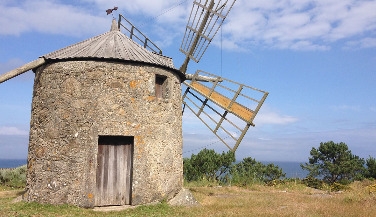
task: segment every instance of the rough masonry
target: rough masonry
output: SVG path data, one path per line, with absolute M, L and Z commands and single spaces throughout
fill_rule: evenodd
M 64 60 L 50 61 L 35 70 L 35 76 L 31 118 L 26 192 L 23 198 L 27 201 L 33 201 L 52 204 L 71 204 L 83 207 L 97 207 L 96 188 L 98 141 L 99 136 L 128 136 L 134 138 L 132 158 L 131 183 L 131 205 L 143 204 L 173 198 L 182 188 L 183 181 L 182 148 L 182 136 L 181 79 L 174 70 L 154 65 L 129 61 L 101 60 L 92 60 Z

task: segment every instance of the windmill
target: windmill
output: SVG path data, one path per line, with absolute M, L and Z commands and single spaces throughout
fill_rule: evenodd
M 66 203 L 86 207 L 117 205 L 139 205 L 172 198 L 181 190 L 183 183 L 182 158 L 182 114 L 188 109 L 198 117 L 230 150 L 235 151 L 246 133 L 267 96 L 267 92 L 200 70 L 191 75 L 186 72 L 191 59 L 198 63 L 234 4 L 236 0 L 195 0 L 180 49 L 186 57 L 180 69 L 174 68 L 171 58 L 162 55 L 161 49 L 119 13 L 118 23 L 114 19 L 110 31 L 48 54 L 0 76 L 0 83 L 32 69 L 35 74 L 29 142 L 27 189 L 24 200 L 56 204 Z M 181 87 L 182 81 L 187 87 L 182 96 Z M 121 28 L 126 30 L 129 36 L 122 33 Z
M 198 63 L 201 59 L 229 13 L 236 1 L 237 0 L 194 0 L 183 39 L 179 50 L 185 55 L 185 59 L 179 69 L 186 77 L 190 82 L 184 81 L 186 88 L 182 97 L 183 111 L 187 108 L 225 145 L 230 150 L 235 152 L 250 127 L 255 126 L 253 121 L 268 95 L 268 92 L 227 79 L 212 73 L 201 70 L 197 70 L 194 74 L 188 74 L 187 70 L 190 59 Z M 134 30 L 140 31 L 135 27 L 125 18 L 119 14 L 119 27 L 122 26 L 132 35 Z M 150 48 L 151 51 L 162 53 L 160 49 L 145 36 L 145 42 L 149 41 L 155 49 Z M 124 26 L 121 21 L 123 19 L 130 27 Z M 136 38 L 140 41 L 143 42 L 140 38 Z M 146 47 L 147 43 L 143 45 Z

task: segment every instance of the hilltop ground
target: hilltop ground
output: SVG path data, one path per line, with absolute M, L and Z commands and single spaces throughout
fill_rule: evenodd
M 14 190 L 4 187 L 0 187 L 0 216 L 206 216 L 308 216 L 373 216 L 376 212 L 376 193 L 369 193 L 368 186 L 376 183 L 375 181 L 353 182 L 347 190 L 338 192 L 330 192 L 309 188 L 301 184 L 291 182 L 272 186 L 254 185 L 247 188 L 233 187 L 188 187 L 194 195 L 201 205 L 193 207 L 176 207 L 170 206 L 166 203 L 146 206 L 140 206 L 133 209 L 129 209 L 115 212 L 96 212 L 89 209 L 85 209 L 64 205 L 60 206 L 42 205 L 34 203 L 14 202 L 14 200 L 18 195 L 22 194 L 22 190 Z

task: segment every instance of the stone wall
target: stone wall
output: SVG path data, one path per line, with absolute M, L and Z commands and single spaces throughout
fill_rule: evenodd
M 134 136 L 134 144 L 132 190 L 132 205 L 143 204 L 171 198 L 181 190 L 183 182 L 182 159 L 182 131 L 181 84 L 180 78 L 172 71 L 154 66 L 144 65 L 138 63 L 94 61 L 68 61 L 51 63 L 40 67 L 36 70 L 32 107 L 28 162 L 27 185 L 27 191 L 24 196 L 24 200 L 55 204 L 72 204 L 84 207 L 93 207 L 95 203 L 96 167 L 99 135 L 113 135 Z M 155 98 L 155 74 L 167 76 L 166 93 L 163 98 Z

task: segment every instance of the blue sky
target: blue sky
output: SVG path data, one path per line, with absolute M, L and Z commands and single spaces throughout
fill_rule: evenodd
M 269 0 L 259 1 L 237 0 L 226 21 L 205 55 L 198 64 L 191 62 L 187 70 L 192 74 L 198 68 L 269 92 L 269 95 L 254 122 L 257 126 L 250 129 L 236 153 L 238 159 L 250 156 L 263 161 L 307 161 L 312 147 L 318 147 L 320 143 L 332 140 L 336 142 L 345 142 L 355 155 L 365 158 L 376 155 L 376 0 Z M 106 9 L 119 6 L 117 13 L 121 13 L 138 27 L 162 49 L 164 55 L 172 57 L 177 68 L 181 66 L 184 56 L 179 51 L 192 1 L 168 0 L 149 1 L 145 0 L 123 1 L 99 0 L 66 1 L 60 0 L 1 0 L 0 6 L 0 75 L 35 59 L 40 56 L 105 32 L 109 30 L 112 16 L 105 13 Z M 27 73 L 0 84 L 0 158 L 26 158 L 33 82 L 33 72 Z M 220 152 L 227 150 L 195 116 L 187 112 L 183 117 L 184 156 L 189 156 L 205 147 L 214 149 Z

